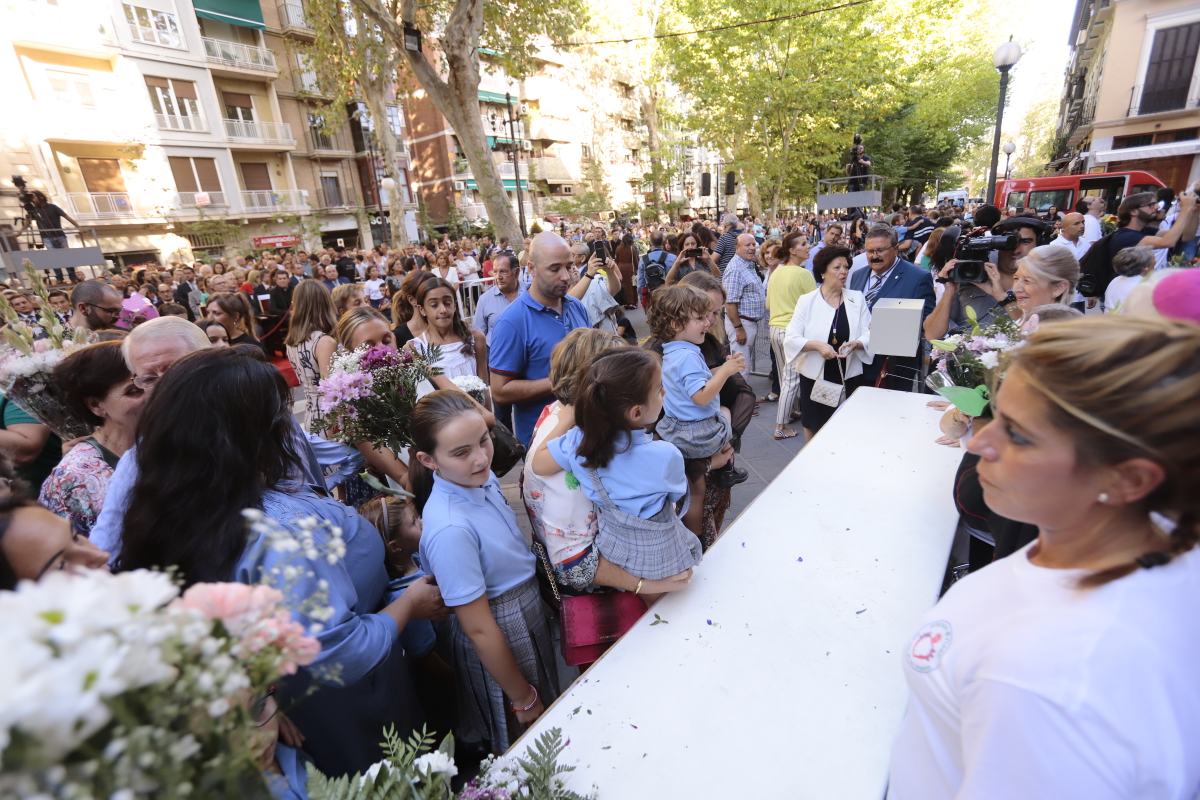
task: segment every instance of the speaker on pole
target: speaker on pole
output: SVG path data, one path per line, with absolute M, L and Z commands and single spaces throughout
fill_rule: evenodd
M 735 172 L 730 171 L 725 174 L 725 186 L 724 195 L 735 195 Z
M 711 193 L 711 175 L 708 171 L 701 174 L 701 196 L 709 196 Z

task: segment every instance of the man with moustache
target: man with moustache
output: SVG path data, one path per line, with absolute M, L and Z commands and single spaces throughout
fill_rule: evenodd
M 863 292 L 869 309 L 873 310 L 878 300 L 882 298 L 919 299 L 923 301 L 922 324 L 935 307 L 935 294 L 931 273 L 899 257 L 896 232 L 890 225 L 878 224 L 870 228 L 865 239 L 865 250 L 868 261 L 868 269 L 859 270 L 851 275 L 849 288 Z M 919 372 L 923 342 L 919 342 L 917 350 L 911 357 L 897 357 L 875 358 L 871 364 L 864 366 L 864 384 L 875 385 L 886 363 L 888 371 L 886 378 L 880 385 L 884 388 L 912 391 L 914 378 Z

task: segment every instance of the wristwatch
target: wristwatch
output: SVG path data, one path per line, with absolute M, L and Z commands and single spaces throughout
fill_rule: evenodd
M 998 305 L 1003 307 L 1016 302 L 1017 298 L 1012 290 L 1008 290 L 1003 300 L 998 301 Z

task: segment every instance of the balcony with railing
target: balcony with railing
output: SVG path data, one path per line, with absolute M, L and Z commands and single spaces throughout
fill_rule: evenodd
M 180 192 L 176 194 L 174 206 L 177 210 L 196 211 L 202 211 L 210 208 L 224 212 L 228 205 L 226 194 L 220 191 L 202 192 Z
M 281 2 L 278 7 L 281 29 L 286 33 L 290 33 L 306 37 L 315 37 L 315 29 L 307 17 L 303 4 L 299 2 Z
M 307 132 L 308 146 L 313 153 L 346 154 L 353 152 L 349 138 L 343 130 L 330 130 L 322 131 L 317 128 L 309 128 Z
M 117 219 L 134 217 L 138 215 L 129 194 L 124 192 L 75 192 L 67 194 L 66 199 L 72 216 L 81 219 Z
M 272 145 L 295 146 L 295 141 L 289 124 L 285 123 L 265 122 L 251 122 L 234 119 L 223 119 L 225 135 L 238 143 Z
M 270 49 L 224 40 L 205 37 L 202 38 L 208 62 L 238 70 L 273 73 L 277 72 L 277 66 L 274 55 Z
M 240 197 L 242 205 L 245 211 L 252 212 L 298 211 L 307 208 L 303 193 L 297 190 L 252 190 L 240 192 Z
M 200 132 L 206 131 L 207 127 L 203 118 L 199 115 L 156 114 L 155 115 L 157 126 L 160 130 L 173 131 Z

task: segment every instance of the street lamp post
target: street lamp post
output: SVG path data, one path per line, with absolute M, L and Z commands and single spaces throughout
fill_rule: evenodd
M 523 237 L 528 235 L 519 168 L 519 141 L 517 135 L 516 124 L 514 120 L 511 95 L 507 91 L 505 96 L 508 116 L 508 123 L 513 151 L 513 157 L 516 195 L 518 202 L 519 222 Z
M 1010 141 L 1004 144 L 1002 149 L 1006 156 L 1005 173 L 1005 179 L 1009 180 L 1011 176 L 1010 167 L 1010 160 L 1012 155 L 1016 149 L 1016 144 Z
M 999 96 L 997 118 L 995 128 L 987 190 L 986 201 L 990 203 L 994 200 L 1002 124 L 1009 75 L 1009 71 L 1019 60 L 1022 54 L 1020 46 L 1012 41 L 1011 36 L 1009 41 L 1003 44 L 994 51 L 993 64 L 1000 73 Z

